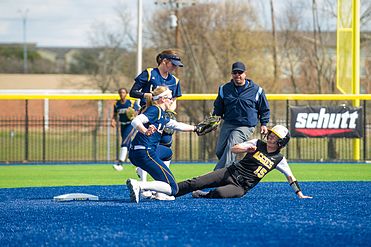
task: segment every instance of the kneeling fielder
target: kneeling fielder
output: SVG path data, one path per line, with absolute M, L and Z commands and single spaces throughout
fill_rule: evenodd
M 290 134 L 287 128 L 280 125 L 276 125 L 268 132 L 267 143 L 261 140 L 255 139 L 233 146 L 231 150 L 234 153 L 247 153 L 243 159 L 237 163 L 225 168 L 191 179 L 178 183 L 179 192 L 174 196 L 178 197 L 186 194 L 192 192 L 192 196 L 196 198 L 237 198 L 243 196 L 258 183 L 268 173 L 274 169 L 277 169 L 285 175 L 292 188 L 299 198 L 313 198 L 304 195 L 287 162 L 286 158 L 280 153 L 281 149 L 287 145 L 290 139 Z M 200 191 L 206 188 L 216 188 L 208 192 Z
M 162 133 L 165 127 L 182 131 L 194 131 L 199 134 L 200 129 L 196 126 L 183 123 L 170 119 L 165 115 L 165 111 L 169 109 L 172 102 L 172 93 L 167 87 L 159 86 L 153 92 L 153 98 L 148 100 L 146 110 L 141 114 L 134 118 L 132 122 L 133 127 L 138 131 L 131 145 L 129 153 L 129 159 L 135 166 L 139 167 L 149 173 L 155 181 L 148 182 L 144 181 L 138 181 L 134 179 L 128 179 L 127 184 L 130 194 L 131 201 L 138 203 L 140 198 L 140 192 L 147 190 L 157 192 L 154 198 L 162 200 L 174 200 L 174 195 L 178 192 L 178 187 L 174 177 L 171 171 L 164 161 L 170 159 L 172 154 L 171 149 L 167 147 L 159 145 Z M 161 147 L 162 151 L 159 150 Z

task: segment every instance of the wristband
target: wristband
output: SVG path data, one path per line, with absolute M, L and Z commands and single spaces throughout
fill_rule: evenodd
M 290 183 L 291 188 L 293 189 L 296 194 L 301 191 L 301 189 L 297 181 L 294 181 Z

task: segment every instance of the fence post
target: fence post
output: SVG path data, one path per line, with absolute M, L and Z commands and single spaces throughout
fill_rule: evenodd
M 110 135 L 110 126 L 111 128 L 110 123 L 111 119 L 110 118 L 111 115 L 110 108 L 108 108 L 107 129 L 107 161 L 111 160 L 110 159 L 110 138 L 111 140 Z
M 189 144 L 190 142 L 189 149 L 189 160 L 191 163 L 193 159 L 192 152 L 193 148 L 192 141 L 193 141 L 192 139 L 192 135 L 194 134 L 193 132 L 189 132 Z M 193 124 L 191 123 L 190 119 L 190 117 L 188 121 L 191 126 Z
M 202 138 L 202 148 L 203 156 L 202 161 L 205 162 L 206 160 L 206 141 L 205 139 L 207 138 L 204 138 L 206 137 Z M 206 101 L 203 101 L 203 116 L 207 115 L 206 114 Z
M 289 109 L 290 111 L 289 106 L 289 100 L 286 100 L 286 126 L 289 130 L 290 129 L 289 122 L 289 113 L 290 115 Z M 286 158 L 289 159 L 289 145 L 287 145 L 286 150 Z
M 368 153 L 367 146 L 367 122 L 366 106 L 367 108 L 366 100 L 364 100 L 363 103 L 363 124 L 364 128 L 363 147 L 363 160 L 366 161 L 367 157 L 366 153 L 367 154 Z
M 28 101 L 26 98 L 25 103 L 25 161 L 28 161 L 29 157 L 28 143 L 29 143 L 29 125 L 28 105 Z
M 42 134 L 42 158 L 44 164 L 46 160 L 46 125 L 47 125 L 46 121 L 45 116 L 43 116 L 42 125 L 43 125 Z

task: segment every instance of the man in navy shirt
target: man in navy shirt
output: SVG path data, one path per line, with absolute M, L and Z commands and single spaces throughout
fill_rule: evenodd
M 224 84 L 219 87 L 218 96 L 214 103 L 214 110 L 212 114 L 219 116 L 224 120 L 222 126 L 216 149 L 216 154 L 219 160 L 214 169 L 217 170 L 232 165 L 236 160 L 236 154 L 231 152 L 231 149 L 235 144 L 247 142 L 260 121 L 260 133 L 265 135 L 269 132 L 266 126 L 269 121 L 270 115 L 269 105 L 263 89 L 251 80 L 246 78 L 246 66 L 241 62 L 235 62 L 232 66 L 232 77 L 231 81 Z

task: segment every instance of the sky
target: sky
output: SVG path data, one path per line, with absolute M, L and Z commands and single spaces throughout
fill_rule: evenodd
M 0 0 L 0 43 L 23 43 L 23 31 L 22 18 L 27 10 L 26 35 L 26 41 L 29 43 L 35 43 L 40 47 L 86 47 L 91 46 L 88 37 L 88 33 L 92 31 L 92 26 L 99 22 L 103 22 L 107 24 L 111 27 L 116 26 L 118 22 L 115 10 L 120 6 L 125 6 L 130 13 L 132 20 L 130 24 L 133 37 L 136 37 L 137 9 L 137 0 Z M 270 17 L 269 0 L 254 0 L 250 2 L 257 3 L 258 11 L 264 12 L 266 17 Z M 156 0 L 142 0 L 143 6 L 143 16 L 156 10 L 159 6 L 154 4 Z M 276 10 L 278 13 L 283 7 L 285 2 L 291 2 L 286 0 L 275 0 Z M 270 26 L 270 18 L 263 20 L 265 26 Z M 205 2 L 219 0 L 197 0 Z M 324 0 L 319 0 L 316 2 L 321 2 Z
M 0 43 L 23 42 L 23 32 L 22 17 L 27 10 L 26 27 L 26 41 L 32 43 L 37 43 L 37 46 L 53 46 L 84 47 L 89 46 L 88 34 L 91 29 L 93 24 L 102 21 L 113 24 L 117 21 L 117 16 L 114 10 L 122 3 L 133 12 L 135 18 L 137 11 L 137 0 L 39 0 L 0 0 Z M 154 5 L 154 0 L 142 0 L 144 5 Z
M 132 35 L 136 38 L 137 10 L 137 0 L 0 0 L 0 43 L 23 43 L 23 17 L 26 16 L 26 42 L 31 43 L 35 43 L 40 47 L 86 47 L 91 46 L 87 35 L 92 31 L 92 26 L 99 22 L 105 22 L 111 27 L 118 23 L 117 16 L 115 9 L 123 5 L 130 11 L 132 19 L 130 24 L 133 31 Z M 159 6 L 155 5 L 155 1 L 161 2 L 163 0 L 142 0 L 144 16 L 149 12 L 156 10 Z M 219 0 L 197 0 L 205 2 Z

